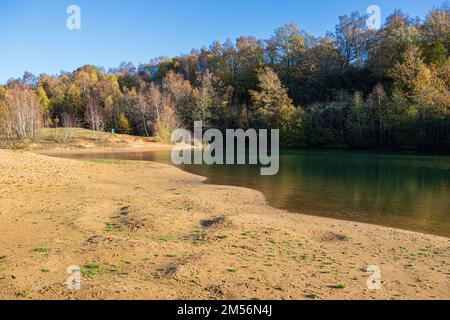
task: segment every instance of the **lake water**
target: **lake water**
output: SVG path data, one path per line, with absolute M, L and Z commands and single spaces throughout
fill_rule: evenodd
M 210 184 L 228 185 L 246 187 L 261 191 L 266 197 L 269 204 L 274 207 L 307 214 L 375 224 L 450 237 L 450 157 L 401 154 L 341 151 L 302 151 L 282 151 L 280 158 L 280 170 L 277 176 L 260 176 L 260 166 L 240 165 L 230 166 L 184 165 L 179 168 L 192 173 L 207 177 Z M 131 153 L 78 155 L 74 158 L 89 159 L 149 160 L 171 164 L 169 152 L 149 152 L 147 153 Z

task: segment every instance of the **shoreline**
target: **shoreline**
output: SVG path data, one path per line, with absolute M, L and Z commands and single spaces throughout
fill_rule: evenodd
M 116 160 L 122 162 L 151 162 L 156 163 L 176 169 L 180 170 L 186 174 L 193 176 L 200 179 L 202 183 L 209 186 L 218 188 L 223 187 L 238 189 L 249 190 L 249 191 L 259 193 L 262 198 L 264 198 L 264 205 L 274 210 L 281 211 L 290 214 L 294 214 L 309 217 L 331 220 L 329 222 L 335 222 L 356 223 L 361 225 L 384 228 L 399 232 L 400 231 L 418 235 L 435 237 L 450 241 L 450 237 L 443 236 L 430 233 L 392 227 L 386 225 L 373 223 L 362 222 L 343 218 L 341 219 L 337 218 L 305 213 L 298 211 L 293 211 L 286 209 L 276 207 L 269 204 L 264 193 L 256 189 L 248 187 L 237 186 L 225 184 L 217 184 L 209 183 L 207 177 L 189 172 L 180 168 L 175 165 L 168 164 L 163 162 L 144 160 Z M 134 153 L 139 154 L 137 153 L 153 152 L 168 151 L 172 149 L 147 149 L 139 151 L 127 149 L 123 151 L 116 150 L 110 151 L 94 151 L 86 153 L 84 152 L 71 152 L 61 153 L 57 152 L 53 154 L 51 153 L 36 153 L 45 156 L 59 158 L 59 156 L 82 155 L 109 154 Z M 79 161 L 94 161 L 89 159 L 63 158 L 64 159 Z M 112 161 L 115 159 L 109 159 Z M 104 160 L 100 160 L 101 163 Z
M 53 157 L 76 156 L 102 154 L 121 154 L 126 153 L 137 154 L 149 152 L 158 152 L 171 151 L 175 145 L 172 145 L 152 142 L 151 145 L 142 146 L 131 148 L 96 148 L 85 150 L 50 149 L 46 150 L 43 152 L 37 152 L 35 153 Z M 307 213 L 295 210 L 291 210 L 283 208 L 277 208 L 276 206 L 272 206 L 267 200 L 265 195 L 262 191 L 248 187 L 225 184 L 216 184 L 208 182 L 208 178 L 182 169 L 172 164 L 156 161 L 156 162 L 179 169 L 188 174 L 198 176 L 204 179 L 204 183 L 211 186 L 216 186 L 218 187 L 223 186 L 235 188 L 241 188 L 248 189 L 261 194 L 266 200 L 266 205 L 275 210 L 280 210 L 288 213 L 328 219 L 339 221 L 360 223 L 372 226 L 377 226 L 402 231 L 406 231 L 419 234 L 440 237 L 450 240 L 450 237 L 433 233 L 409 229 L 393 227 L 389 225 L 380 223 L 374 223 L 355 220 L 350 220 L 345 217 L 340 218 L 311 213 Z M 89 159 L 78 159 L 69 157 L 65 159 L 71 159 L 89 161 Z M 143 161 L 141 160 L 120 160 L 123 161 Z
M 261 192 L 246 188 L 205 184 L 204 179 L 167 164 L 135 161 L 81 161 L 50 157 L 34 153 L 0 150 L 0 182 L 9 188 L 1 190 L 0 215 L 4 221 L 0 229 L 0 241 L 3 245 L 0 262 L 0 298 L 51 299 L 257 299 L 449 299 L 449 238 L 374 225 L 287 212 L 270 207 Z M 79 265 L 83 275 L 83 289 L 72 293 L 64 287 L 65 269 L 70 265 Z M 381 290 L 369 290 L 366 283 L 370 274 L 365 270 L 372 265 L 381 266 L 383 284 Z M 22 297 L 23 292 L 29 293 L 29 297 Z

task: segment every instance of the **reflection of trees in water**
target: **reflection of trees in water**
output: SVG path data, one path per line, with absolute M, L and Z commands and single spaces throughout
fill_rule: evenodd
M 270 203 L 277 207 L 290 210 L 334 217 L 352 219 L 365 222 L 377 223 L 417 230 L 429 230 L 442 234 L 448 233 L 445 226 L 450 225 L 450 218 L 447 214 L 449 207 L 448 193 L 449 187 L 448 171 L 440 170 L 441 165 L 435 166 L 433 157 L 418 159 L 384 155 L 320 152 L 316 154 L 315 153 L 282 157 L 280 174 L 272 179 L 260 179 L 256 188 L 264 192 Z M 442 161 L 437 157 L 435 161 Z

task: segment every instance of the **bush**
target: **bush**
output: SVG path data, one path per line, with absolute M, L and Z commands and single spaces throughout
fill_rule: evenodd
M 129 121 L 124 112 L 122 112 L 119 114 L 118 125 L 118 129 L 119 133 L 125 134 L 129 134 L 131 130 L 130 127 Z

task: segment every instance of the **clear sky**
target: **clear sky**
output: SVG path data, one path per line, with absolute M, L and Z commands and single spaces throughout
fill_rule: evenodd
M 12 77 L 17 78 L 26 70 L 37 75 L 43 73 L 56 74 L 62 70 L 71 71 L 85 64 L 92 64 L 108 68 L 117 66 L 123 61 L 131 61 L 137 64 L 147 62 L 152 58 L 163 56 L 173 56 L 190 52 L 192 48 L 199 48 L 210 45 L 215 40 L 224 41 L 228 38 L 233 40 L 242 35 L 251 35 L 265 39 L 270 37 L 274 29 L 288 22 L 295 22 L 304 30 L 318 36 L 323 36 L 328 31 L 332 31 L 338 20 L 338 16 L 357 11 L 365 13 L 368 6 L 374 4 L 380 6 L 383 20 L 397 8 L 404 10 L 413 17 L 424 17 L 431 8 L 442 4 L 443 0 L 225 0 L 70 0 L 0 0 L 0 84 Z M 66 29 L 67 7 L 73 3 L 81 8 L 81 30 L 70 30 Z

